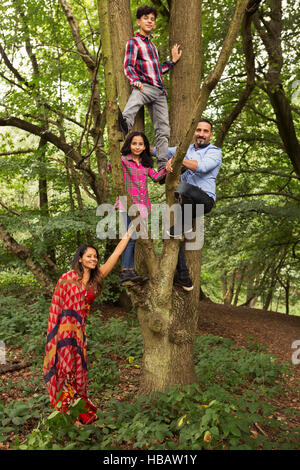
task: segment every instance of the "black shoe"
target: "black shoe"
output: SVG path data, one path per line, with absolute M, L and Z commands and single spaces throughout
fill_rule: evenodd
M 192 226 L 190 225 L 184 225 L 183 229 L 182 227 L 177 228 L 173 226 L 168 230 L 166 232 L 167 234 L 170 238 L 179 239 L 183 237 L 185 235 L 192 232 L 193 230 Z
M 187 168 L 184 166 L 182 166 L 181 169 L 181 174 L 185 173 L 186 170 L 187 172 Z
M 186 224 L 185 226 L 184 224 L 183 230 L 183 234 L 185 235 L 192 232 L 193 230 L 192 224 Z
M 171 238 L 178 239 L 182 238 L 183 234 L 182 233 L 182 228 L 176 229 L 177 228 L 173 226 L 166 230 L 167 235 Z
M 189 291 L 193 290 L 194 287 L 190 278 L 181 279 L 178 275 L 175 274 L 173 281 L 173 284 L 182 287 L 185 291 Z
M 131 286 L 135 284 L 141 284 L 149 280 L 149 276 L 141 276 L 136 273 L 133 269 L 122 270 L 120 277 L 120 284 L 123 286 Z
M 122 132 L 124 137 L 125 138 L 128 132 L 128 126 L 126 121 L 122 114 L 122 113 L 119 107 L 118 108 L 118 124 L 120 132 Z
M 182 196 L 181 193 L 180 193 L 176 191 L 175 190 L 174 195 L 175 199 L 177 203 L 181 205 L 183 204 L 182 200 Z

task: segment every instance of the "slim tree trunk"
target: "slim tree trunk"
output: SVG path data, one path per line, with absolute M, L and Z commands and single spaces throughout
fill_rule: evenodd
M 286 314 L 289 315 L 289 301 L 290 285 L 290 278 L 288 277 L 287 279 L 285 291 L 286 295 L 285 297 L 286 305 Z
M 228 287 L 223 300 L 224 302 L 224 304 L 228 304 L 229 306 L 231 304 L 234 292 L 234 289 L 236 272 L 235 271 L 230 275 L 229 280 L 229 282 Z
M 276 280 L 274 284 L 274 281 L 268 290 L 266 298 L 264 302 L 263 309 L 267 311 L 271 303 L 273 296 L 275 286 L 276 282 Z
M 240 291 L 244 280 L 245 269 L 246 269 L 244 265 L 240 270 L 239 269 L 237 273 L 238 281 L 238 282 L 234 298 L 233 305 L 237 306 Z
M 222 298 L 224 304 L 225 302 L 226 295 L 227 291 L 227 274 L 225 271 L 221 276 L 222 295 Z

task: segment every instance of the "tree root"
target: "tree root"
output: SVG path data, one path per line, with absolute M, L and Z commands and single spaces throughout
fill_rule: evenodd
M 25 362 L 27 363 L 20 363 L 8 365 L 1 365 L 0 368 L 0 375 L 3 374 L 10 372 L 12 372 L 26 368 L 32 365 L 31 364 L 30 362 L 29 362 Z

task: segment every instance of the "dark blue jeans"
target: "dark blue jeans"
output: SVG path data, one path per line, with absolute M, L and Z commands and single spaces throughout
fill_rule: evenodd
M 131 237 L 131 238 L 128 243 L 128 244 L 122 254 L 122 258 L 121 265 L 122 269 L 133 269 L 134 267 L 134 255 L 136 239 L 136 235 L 134 231 Z M 126 230 L 128 230 L 128 228 L 131 222 L 130 218 L 126 212 L 121 212 L 125 226 Z
M 192 217 L 195 218 L 196 216 L 196 210 L 197 204 L 204 204 L 204 214 L 209 213 L 212 209 L 214 205 L 214 199 L 207 195 L 204 191 L 197 187 L 193 185 L 186 183 L 181 183 L 176 187 L 176 192 L 181 195 L 182 203 L 182 208 L 183 220 L 184 218 L 184 205 L 188 204 L 192 205 Z M 182 246 L 180 246 L 178 257 L 177 270 L 177 274 L 181 279 L 185 279 L 189 278 L 189 272 L 186 263 L 185 255 Z

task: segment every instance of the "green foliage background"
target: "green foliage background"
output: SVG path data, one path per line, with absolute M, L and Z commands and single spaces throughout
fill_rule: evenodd
M 165 393 L 132 401 L 130 396 L 120 402 L 113 398 L 118 392 L 120 374 L 124 368 L 139 366 L 142 350 L 140 331 L 132 315 L 126 320 L 111 319 L 105 324 L 99 310 L 89 323 L 89 388 L 95 399 L 104 400 L 97 423 L 84 429 L 74 428 L 67 418 L 57 426 L 57 415 L 48 420 L 48 398 L 41 383 L 41 361 L 49 309 L 49 303 L 36 280 L 23 263 L 0 245 L 0 338 L 13 350 L 22 348 L 24 356 L 33 360 L 33 383 L 0 382 L 0 390 L 5 393 L 17 386 L 22 392 L 21 400 L 0 405 L 0 433 L 2 443 L 12 434 L 20 436 L 14 443 L 16 449 L 122 448 L 128 441 L 133 448 L 217 449 L 296 448 L 299 444 L 299 429 L 289 434 L 284 423 L 271 418 L 273 409 L 266 399 L 283 394 L 283 373 L 287 370 L 259 347 L 253 351 L 236 348 L 229 339 L 210 336 L 197 337 L 195 356 L 201 386 L 196 385 L 181 392 L 172 388 Z M 250 299 L 256 300 L 255 307 L 264 307 L 270 295 L 269 309 L 286 312 L 288 298 L 289 314 L 299 315 L 299 245 L 299 182 L 279 135 L 274 112 L 262 87 L 269 59 L 253 26 L 257 85 L 242 112 L 230 128 L 223 146 L 223 165 L 217 181 L 217 204 L 205 221 L 205 240 L 201 273 L 201 287 L 210 300 L 220 303 L 224 301 L 224 290 L 234 276 L 236 295 L 238 284 L 242 280 L 236 302 L 239 306 Z M 68 23 L 57 0 L 3 0 L 0 6 L 0 42 L 11 62 L 21 75 L 19 81 L 2 59 L 0 63 L 0 119 L 16 117 L 41 126 L 47 122 L 49 131 L 62 135 L 85 156 L 94 145 L 91 136 L 81 139 L 87 116 L 91 92 L 90 77 L 77 50 Z M 96 215 L 97 203 L 85 190 L 77 175 L 70 178 L 63 163 L 65 156 L 57 147 L 48 143 L 39 150 L 39 138 L 21 129 L 0 126 L 0 222 L 17 241 L 31 250 L 33 260 L 39 262 L 55 283 L 60 273 L 69 269 L 73 253 L 79 243 L 89 241 L 99 248 L 102 262 L 107 256 L 106 242 L 96 238 L 96 227 L 99 219 Z M 299 131 L 299 47 L 297 33 L 299 29 L 299 1 L 284 1 L 282 41 L 284 63 L 281 76 L 281 85 L 292 106 L 294 127 Z M 211 96 L 204 116 L 214 121 L 215 138 L 245 85 L 246 73 L 241 40 L 239 36 L 223 77 Z M 203 0 L 203 78 L 212 70 L 236 1 Z M 99 30 L 96 4 L 89 0 L 69 1 L 80 28 L 81 36 L 90 52 L 96 57 L 99 47 Z M 154 38 L 163 61 L 169 56 L 168 19 L 160 13 Z M 117 267 L 106 283 L 102 301 L 117 302 L 120 294 Z M 149 182 L 152 203 L 164 201 L 164 187 Z M 47 183 L 48 207 L 39 207 L 39 183 L 43 178 Z M 98 80 L 102 112 L 105 98 L 103 70 L 100 62 Z M 57 271 L 51 271 L 44 262 L 43 254 L 54 252 Z M 262 436 L 255 438 L 255 422 L 269 430 L 274 440 Z M 144 129 L 154 145 L 154 132 L 147 112 Z M 38 71 L 34 69 L 27 49 L 29 40 L 38 64 Z M 91 169 L 97 173 L 97 161 L 94 151 L 88 159 Z M 100 145 L 108 161 L 106 133 Z M 269 21 L 269 1 L 264 1 L 261 7 Z M 109 202 L 114 202 L 115 194 L 108 174 L 110 189 Z M 131 0 L 132 20 L 139 1 Z M 165 84 L 169 89 L 169 76 L 165 76 Z M 157 250 L 161 251 L 161 242 L 157 241 Z M 119 363 L 111 358 L 119 354 Z M 297 415 L 297 410 L 290 409 L 289 413 Z M 29 431 L 20 433 L 22 426 Z M 210 440 L 204 441 L 206 431 Z M 74 417 L 80 410 L 75 407 Z
M 245 303 L 251 294 L 255 296 L 257 307 L 263 307 L 267 296 L 272 289 L 272 302 L 268 308 L 285 312 L 285 296 L 288 284 L 289 313 L 300 314 L 297 299 L 299 279 L 299 182 L 296 178 L 279 136 L 273 111 L 266 95 L 258 85 L 242 112 L 230 129 L 223 147 L 223 165 L 218 179 L 216 208 L 205 220 L 205 244 L 203 252 L 202 287 L 206 295 L 216 302 L 224 301 L 221 280 L 234 275 L 237 286 L 242 269 L 246 272 L 239 294 L 238 304 Z M 46 118 L 52 131 L 57 133 L 58 110 L 68 118 L 61 122 L 68 141 L 78 142 L 82 131 L 78 123 L 84 123 L 90 96 L 90 84 L 87 70 L 75 48 L 72 34 L 59 2 L 53 0 L 45 2 L 13 2 L 7 0 L 1 4 L 2 13 L 1 36 L 8 57 L 21 74 L 23 81 L 16 85 L 14 75 L 1 62 L 1 112 L 2 117 L 15 116 L 40 124 Z M 19 129 L 0 127 L 0 198 L 7 208 L 0 205 L 1 221 L 16 239 L 30 248 L 35 259 L 41 261 L 41 254 L 53 247 L 59 272 L 69 269 L 72 254 L 79 242 L 85 242 L 87 238 L 98 246 L 101 253 L 105 253 L 105 242 L 96 238 L 96 204 L 81 187 L 82 208 L 78 206 L 74 183 L 72 187 L 73 209 L 71 203 L 66 169 L 56 161 L 62 160 L 61 152 L 47 143 L 43 159 L 38 148 L 39 139 Z M 205 115 L 215 122 L 215 138 L 224 118 L 231 110 L 244 86 L 246 74 L 241 42 L 239 37 L 222 79 L 212 94 Z M 235 2 L 231 0 L 222 3 L 203 0 L 203 78 L 211 70 L 223 42 L 225 23 L 229 22 Z M 299 20 L 293 2 L 287 1 L 283 10 L 283 27 L 282 40 L 284 59 L 282 82 L 285 92 L 291 100 L 296 94 L 299 71 L 296 31 Z M 81 36 L 90 52 L 96 57 L 98 51 L 99 31 L 97 12 L 93 2 L 87 0 L 69 3 L 80 28 Z M 169 56 L 168 19 L 159 13 L 154 38 L 163 61 Z M 22 263 L 0 246 L 1 279 L 13 272 L 26 278 L 28 274 Z M 267 60 L 260 40 L 253 29 L 258 81 L 262 79 Z M 48 199 L 48 213 L 40 209 L 38 200 L 39 188 L 38 184 L 41 174 L 46 175 Z M 163 202 L 164 188 L 149 182 L 152 202 Z M 24 46 L 29 39 L 38 64 L 38 74 L 34 69 Z M 104 85 L 102 65 L 100 64 L 98 78 L 102 110 L 104 106 Z M 154 145 L 154 136 L 151 122 L 146 111 L 146 133 Z M 294 125 L 299 128 L 298 103 L 293 99 Z M 81 143 L 82 155 L 88 150 L 88 141 L 84 138 Z M 90 167 L 96 170 L 97 164 L 93 153 L 90 158 Z M 133 23 L 134 13 L 139 2 L 131 1 Z M 262 5 L 268 20 L 268 3 Z M 168 74 L 163 77 L 168 89 L 169 79 Z M 109 201 L 114 202 L 113 187 Z M 104 152 L 107 144 L 104 136 Z

